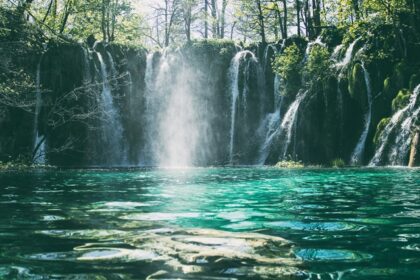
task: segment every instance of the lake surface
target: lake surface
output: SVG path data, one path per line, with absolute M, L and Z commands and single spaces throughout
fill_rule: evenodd
M 265 279 L 420 279 L 420 170 L 397 169 L 299 170 L 282 170 L 267 168 L 210 168 L 183 170 L 61 171 L 0 173 L 0 279 L 146 279 Z

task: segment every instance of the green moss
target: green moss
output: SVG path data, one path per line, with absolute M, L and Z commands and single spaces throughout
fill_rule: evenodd
M 407 89 L 403 89 L 399 91 L 399 92 L 392 102 L 392 108 L 393 112 L 396 112 L 401 109 L 408 105 L 411 94 L 411 93 L 412 92 Z
M 391 119 L 392 118 L 385 118 L 381 120 L 377 126 L 375 135 L 373 141 L 375 145 L 377 145 L 379 144 L 379 140 L 381 136 L 381 135 L 385 128 L 389 123 Z
M 364 71 L 361 64 L 360 63 L 356 63 L 353 67 L 350 73 L 349 78 L 349 82 L 348 89 L 350 94 L 352 98 L 356 99 L 360 104 L 364 104 L 363 99 L 366 95 L 366 86 L 364 76 Z
M 290 161 L 280 161 L 282 162 L 278 162 L 275 166 L 277 168 L 304 168 L 304 164 L 302 162 Z
M 386 96 L 391 96 L 393 91 L 393 88 L 391 83 L 391 79 L 392 78 L 388 77 L 384 80 L 383 87 L 383 91 Z
M 332 167 L 337 168 L 341 168 L 345 167 L 345 163 L 344 160 L 343 160 L 339 158 L 332 160 L 331 165 Z

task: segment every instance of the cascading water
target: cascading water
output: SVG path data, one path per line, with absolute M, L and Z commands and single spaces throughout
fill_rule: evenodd
M 302 91 L 298 93 L 298 94 L 294 102 L 290 105 L 288 110 L 284 116 L 281 125 L 281 129 L 284 139 L 280 156 L 280 159 L 283 160 L 287 159 L 289 148 L 292 141 L 292 137 L 297 120 L 297 116 L 299 111 L 300 104 L 306 98 L 307 91 Z
M 237 110 L 237 102 L 240 94 L 239 87 L 239 75 L 241 62 L 245 60 L 249 56 L 251 57 L 251 61 L 256 62 L 257 64 L 258 60 L 253 52 L 246 50 L 238 52 L 232 60 L 229 70 L 230 79 L 231 101 L 231 123 L 230 132 L 229 155 L 229 161 L 232 165 L 233 161 L 234 153 L 235 130 Z M 245 85 L 243 94 L 246 99 L 246 87 Z M 246 107 L 246 100 L 244 104 Z
M 185 54 L 180 50 L 174 49 L 166 49 L 162 54 L 156 53 L 148 53 L 145 77 L 145 94 L 144 98 L 145 110 L 145 122 L 144 129 L 145 141 L 140 156 L 140 164 L 166 167 L 185 167 L 201 165 L 207 165 L 215 159 L 217 142 L 215 138 L 219 131 L 217 126 L 212 124 L 218 113 L 216 93 L 209 84 L 211 81 L 205 71 L 201 70 L 201 66 L 198 61 L 185 59 Z
M 146 63 L 146 68 L 144 80 L 145 84 L 145 88 L 144 92 L 145 98 L 145 142 L 143 148 L 140 153 L 139 157 L 139 161 L 140 165 L 144 166 L 148 166 L 157 165 L 158 163 L 155 159 L 154 152 L 157 148 L 158 132 L 157 130 L 158 124 L 156 112 L 160 111 L 159 106 L 160 105 L 158 93 L 155 93 L 155 84 L 154 86 L 155 79 L 154 58 L 158 53 L 151 52 L 147 54 Z M 161 64 L 158 70 L 165 71 L 165 69 Z M 162 60 L 164 64 L 165 62 L 165 56 Z M 167 64 L 163 65 L 167 67 Z
M 264 134 L 263 143 L 262 143 L 257 161 L 257 165 L 264 165 L 267 159 L 272 145 L 274 141 L 279 135 L 281 131 L 281 108 L 283 100 L 283 97 L 280 92 L 280 77 L 277 75 L 275 75 L 274 84 L 275 108 L 276 108 L 275 112 L 268 114 L 262 123 L 261 128 L 264 132 L 260 132 L 259 134 Z
M 35 164 L 44 165 L 46 162 L 46 139 L 44 135 L 42 135 L 39 129 L 39 117 L 42 105 L 41 82 L 41 64 L 43 56 L 42 54 L 37 66 L 36 75 L 36 103 L 34 121 L 34 132 L 35 138 L 34 136 L 33 153 L 33 160 Z
M 365 116 L 365 122 L 364 129 L 353 152 L 351 156 L 351 164 L 356 165 L 361 164 L 363 159 L 363 156 L 365 149 L 367 137 L 370 129 L 372 114 L 372 100 L 373 102 L 372 93 L 372 88 L 369 74 L 365 67 L 363 63 L 362 64 L 362 68 L 364 73 L 364 77 L 366 85 L 367 95 L 368 106 L 368 110 Z
M 96 52 L 101 70 L 102 85 L 101 104 L 104 114 L 102 122 L 102 141 L 104 144 L 104 156 L 106 152 L 106 162 L 110 165 L 117 166 L 126 165 L 127 158 L 123 142 L 123 129 L 120 116 L 113 100 L 107 67 L 100 52 Z M 111 69 L 115 66 L 111 65 Z M 109 61 L 112 64 L 112 60 Z
M 379 141 L 375 154 L 370 163 L 371 166 L 375 166 L 384 164 L 395 165 L 407 165 L 408 161 L 408 155 L 412 138 L 412 130 L 416 119 L 420 117 L 420 108 L 417 108 L 419 103 L 420 95 L 420 84 L 414 90 L 408 105 L 394 114 L 387 125 L 382 132 Z
M 339 69 L 346 69 L 349 64 L 351 61 L 353 56 L 354 48 L 359 40 L 361 39 L 359 38 L 358 38 L 352 42 L 346 51 L 345 55 L 342 61 L 336 64 L 336 67 Z

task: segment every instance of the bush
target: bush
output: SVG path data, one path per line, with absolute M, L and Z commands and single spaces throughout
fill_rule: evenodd
M 303 57 L 303 53 L 295 43 L 286 48 L 283 53 L 275 57 L 273 64 L 273 69 L 286 83 L 286 94 L 290 94 L 292 92 L 297 92 L 301 85 L 301 71 L 302 69 L 301 64 Z
M 322 80 L 328 77 L 330 72 L 331 66 L 330 54 L 327 48 L 319 45 L 313 46 L 308 58 L 308 62 L 305 66 L 305 73 L 311 77 L 311 81 Z

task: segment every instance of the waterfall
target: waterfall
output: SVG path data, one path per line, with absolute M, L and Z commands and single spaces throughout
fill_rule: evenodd
M 41 110 L 42 105 L 41 82 L 41 65 L 43 54 L 42 54 L 37 66 L 36 73 L 36 103 L 34 121 L 34 135 L 33 154 L 34 152 L 33 159 L 35 164 L 45 165 L 46 161 L 46 139 L 44 135 L 42 135 L 39 129 L 39 117 Z
M 106 156 L 108 163 L 112 165 L 126 165 L 127 158 L 123 143 L 123 129 L 120 116 L 114 103 L 107 67 L 100 52 L 96 52 L 100 66 L 102 82 L 101 104 L 104 115 L 102 121 L 102 140 L 104 144 L 104 156 Z M 114 67 L 110 59 L 111 69 Z
M 269 50 L 272 49 L 275 54 L 276 52 L 277 54 L 278 50 L 276 46 L 277 45 L 272 44 L 268 44 L 265 49 L 264 51 L 263 70 L 265 71 L 267 67 L 272 66 L 269 63 Z
M 148 53 L 144 80 L 145 86 L 144 102 L 145 106 L 145 118 L 144 133 L 145 141 L 140 156 L 140 164 L 173 168 L 207 165 L 215 153 L 214 144 L 214 135 L 211 123 L 214 117 L 213 104 L 208 103 L 210 98 L 214 98 L 215 94 L 208 86 L 209 79 L 207 73 L 201 71 L 196 61 L 187 59 L 185 54 L 178 49 L 165 49 L 157 62 L 156 56 L 160 53 Z
M 159 111 L 157 107 L 159 104 L 155 101 L 154 88 L 154 78 L 155 74 L 154 67 L 154 58 L 156 53 L 152 52 L 148 52 L 146 60 L 146 67 L 144 80 L 145 84 L 144 97 L 145 95 L 145 142 L 139 156 L 139 161 L 140 165 L 145 166 L 151 166 L 156 164 L 153 159 L 153 151 L 155 151 L 154 146 L 157 140 L 157 133 L 156 129 L 158 124 L 156 122 L 155 112 Z
M 338 62 L 338 60 L 340 56 L 341 50 L 342 50 L 344 46 L 345 45 L 341 44 L 337 46 L 336 46 L 331 57 L 331 61 L 332 60 L 336 62 Z
M 84 61 L 83 68 L 83 80 L 84 84 L 90 84 L 92 81 L 90 62 L 91 60 L 90 51 L 86 48 L 82 47 L 83 63 Z
M 272 145 L 274 141 L 279 135 L 281 131 L 281 108 L 283 100 L 283 96 L 281 95 L 280 88 L 280 77 L 277 75 L 275 75 L 274 84 L 275 108 L 276 108 L 275 112 L 268 114 L 262 123 L 261 129 L 265 132 L 263 142 L 260 149 L 259 154 L 257 161 L 257 165 L 264 165 L 267 159 Z
M 301 103 L 304 99 L 306 97 L 307 91 L 303 91 L 299 92 L 294 102 L 290 105 L 288 110 L 284 116 L 281 125 L 281 129 L 282 133 L 285 138 L 285 142 L 282 147 L 282 152 L 280 156 L 281 158 L 279 159 L 286 159 L 289 148 L 290 145 L 292 141 L 292 137 L 297 121 L 297 117 L 299 109 Z
M 415 109 L 418 106 L 420 93 L 420 84 L 414 90 L 408 105 L 395 113 L 391 118 L 389 122 L 382 132 L 379 141 L 378 147 L 370 163 L 371 166 L 376 166 L 381 164 L 400 165 L 406 165 L 411 141 L 412 141 L 412 134 L 411 136 L 412 129 L 415 124 L 415 120 L 420 116 L 420 108 Z
M 115 77 L 116 73 L 117 75 L 117 71 L 116 69 L 114 60 L 110 52 L 108 51 L 106 51 L 108 57 L 109 63 L 110 61 L 111 72 L 111 76 Z
M 364 77 L 366 85 L 367 93 L 368 106 L 368 110 L 365 116 L 365 122 L 364 129 L 353 152 L 351 156 L 351 164 L 356 165 L 361 164 L 363 159 L 363 155 L 365 148 L 366 142 L 370 127 L 371 123 L 372 113 L 372 88 L 369 74 L 365 67 L 363 63 L 362 64 L 362 68 L 364 72 Z
M 239 89 L 239 74 L 241 62 L 249 55 L 251 56 L 251 61 L 258 62 L 257 58 L 256 58 L 255 54 L 246 50 L 238 52 L 232 60 L 229 70 L 230 79 L 231 101 L 231 121 L 230 132 L 229 155 L 229 161 L 232 165 L 233 161 L 234 146 L 235 134 L 235 123 L 237 111 L 237 101 L 240 94 Z M 243 105 L 246 106 L 246 100 Z M 243 93 L 245 97 L 246 97 L 246 93 Z
M 354 48 L 357 43 L 361 38 L 358 38 L 352 42 L 346 51 L 345 55 L 342 61 L 336 64 L 336 67 L 340 69 L 345 69 L 350 62 L 351 62 L 353 55 Z

